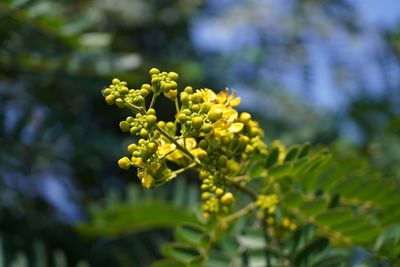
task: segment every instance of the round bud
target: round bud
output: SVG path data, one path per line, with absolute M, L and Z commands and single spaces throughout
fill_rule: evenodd
M 147 110 L 146 114 L 149 115 L 156 115 L 156 113 L 155 109 L 151 108 Z
M 160 73 L 159 69 L 155 68 L 151 68 L 149 72 L 150 76 L 151 75 L 159 74 Z
M 209 123 L 205 123 L 205 125 L 204 123 L 201 129 L 204 133 L 208 133 L 212 130 L 213 126 Z
M 229 205 L 233 203 L 234 199 L 233 194 L 229 192 L 228 192 L 221 196 L 220 200 L 223 205 Z
M 187 94 L 192 94 L 193 92 L 193 88 L 191 86 L 187 86 L 186 88 L 185 86 L 184 92 L 189 93 Z
M 218 165 L 223 168 L 224 167 L 226 167 L 228 159 L 227 158 L 225 155 L 220 155 L 218 159 Z
M 140 105 L 144 104 L 144 100 L 143 96 L 140 95 L 138 96 L 133 99 L 133 103 L 136 105 Z
M 208 148 L 209 144 L 209 142 L 207 140 L 203 139 L 199 142 L 199 145 L 198 146 L 204 150 L 206 150 Z
M 211 103 L 207 102 L 205 102 L 201 104 L 201 107 L 200 112 L 204 113 L 208 113 L 208 111 L 209 111 L 211 107 Z
M 202 98 L 202 94 L 200 93 L 194 93 L 193 95 L 192 93 L 191 99 L 192 103 L 196 104 L 200 103 L 200 102 Z
M 192 126 L 196 129 L 200 129 L 202 127 L 203 123 L 203 119 L 200 117 L 195 117 L 193 118 L 192 119 Z
M 183 103 L 187 103 L 189 100 L 189 94 L 186 92 L 181 92 L 180 97 L 181 102 Z
M 126 121 L 121 121 L 119 124 L 119 126 L 122 132 L 128 132 L 130 129 L 130 124 Z
M 245 112 L 241 113 L 239 118 L 240 122 L 242 122 L 246 124 L 251 118 L 251 114 L 247 113 L 248 112 Z
M 221 118 L 222 116 L 222 111 L 218 110 L 214 110 L 209 112 L 208 113 L 208 118 L 211 122 L 215 122 Z
M 115 102 L 115 97 L 112 95 L 108 95 L 105 99 L 106 103 L 110 105 L 113 105 Z
M 173 99 L 174 101 L 177 95 L 177 91 L 175 88 L 174 90 L 170 90 L 170 91 L 164 93 L 165 96 L 169 99 L 173 101 Z
M 102 91 L 103 96 L 105 96 L 105 97 L 111 94 L 112 92 L 113 91 L 109 88 L 107 88 Z
M 257 137 L 255 136 L 259 135 L 259 129 L 255 127 L 252 127 L 249 132 L 249 136 L 252 137 Z
M 221 188 L 216 188 L 215 191 L 215 195 L 218 197 L 222 196 L 224 194 L 224 190 Z
M 166 124 L 164 121 L 158 121 L 157 126 L 161 127 L 159 128 L 164 128 Z
M 249 141 L 249 137 L 242 135 L 239 139 L 239 144 L 240 146 L 247 145 Z
M 143 89 L 143 88 L 139 90 L 139 94 L 144 97 L 146 97 L 149 93 L 149 91 L 145 89 Z
M 190 108 L 192 112 L 199 112 L 200 108 L 200 105 L 196 104 L 193 104 Z
M 120 84 L 120 80 L 116 78 L 115 77 L 112 81 L 112 84 L 115 85 Z
M 204 191 L 208 189 L 210 187 L 208 185 L 204 184 L 202 184 L 201 187 L 200 187 L 202 191 Z
M 146 129 L 142 128 L 140 131 L 140 136 L 143 138 L 147 138 L 148 136 L 148 131 Z
M 186 114 L 182 113 L 178 113 L 180 114 L 177 116 L 178 121 L 181 123 L 182 123 L 186 122 L 187 118 Z
M 210 194 L 209 192 L 203 192 L 201 195 L 201 199 L 204 200 L 205 200 L 209 199 L 211 195 Z
M 180 112 L 184 113 L 186 116 L 190 116 L 191 115 L 191 111 L 189 109 L 185 109 Z
M 168 75 L 168 77 L 175 81 L 178 80 L 179 76 L 176 72 L 169 72 Z
M 225 146 L 229 145 L 231 141 L 231 138 L 228 136 L 222 136 L 221 140 L 221 144 Z
M 177 88 L 177 83 L 175 81 L 171 81 L 169 82 L 170 90 L 178 89 Z
M 158 146 L 157 143 L 153 142 L 150 142 L 149 144 L 148 142 L 147 149 L 150 154 L 154 154 L 157 150 Z
M 172 122 L 167 122 L 166 127 L 167 128 L 171 130 L 173 130 L 175 128 L 175 124 Z
M 201 170 L 199 174 L 199 178 L 204 181 L 202 182 L 205 183 L 205 182 L 204 178 L 205 180 L 209 175 L 206 171 L 202 170 Z M 205 181 L 208 183 L 209 181 L 210 180 Z
M 152 90 L 151 85 L 149 84 L 142 84 L 141 88 L 146 90 L 150 93 Z
M 130 144 L 127 149 L 130 154 L 131 152 L 131 154 L 137 149 L 137 145 L 135 144 Z
M 152 78 L 151 81 L 152 84 L 156 84 L 162 81 L 162 78 L 158 76 L 156 76 Z
M 171 86 L 170 83 L 166 82 L 161 82 L 160 85 L 161 89 L 165 92 L 169 92 L 167 91 L 171 90 Z
M 125 157 L 121 158 L 119 161 L 118 159 L 118 164 L 121 169 L 125 169 L 126 170 L 130 168 L 131 163 L 128 157 Z
M 154 115 L 147 115 L 146 118 L 146 122 L 150 125 L 154 125 L 156 123 L 157 119 L 158 118 Z
M 133 135 L 137 135 L 135 134 L 139 131 L 138 127 L 133 127 L 130 129 L 130 133 Z
M 129 93 L 129 89 L 126 87 L 124 86 L 119 88 L 119 92 L 124 95 Z

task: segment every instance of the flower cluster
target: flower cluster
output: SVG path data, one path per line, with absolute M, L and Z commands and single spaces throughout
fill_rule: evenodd
M 180 76 L 174 72 L 161 72 L 153 67 L 149 72 L 151 77 L 151 84 L 144 84 L 138 89 L 129 89 L 126 82 L 114 78 L 111 85 L 103 91 L 106 102 L 111 105 L 115 104 L 121 108 L 129 108 L 134 114 L 120 122 L 120 127 L 123 132 L 128 132 L 136 138 L 136 142 L 128 146 L 129 157 L 124 157 L 118 161 L 120 168 L 127 169 L 132 166 L 138 169 L 138 176 L 143 186 L 149 188 L 160 185 L 176 178 L 178 174 L 189 169 L 198 171 L 201 182 L 201 197 L 203 201 L 202 209 L 205 218 L 228 210 L 234 199 L 229 177 L 242 175 L 251 154 L 267 154 L 267 149 L 263 139 L 264 134 L 258 123 L 252 119 L 250 114 L 246 112 L 240 113 L 234 108 L 240 103 L 240 98 L 235 97 L 235 93 L 229 94 L 228 89 L 217 94 L 209 89 L 197 89 L 187 86 L 179 93 L 177 81 Z M 175 102 L 176 112 L 175 121 L 164 121 L 158 120 L 156 111 L 153 107 L 156 99 L 160 94 Z M 171 169 L 169 161 L 180 167 L 175 170 Z M 146 98 L 151 96 L 151 101 L 147 108 Z

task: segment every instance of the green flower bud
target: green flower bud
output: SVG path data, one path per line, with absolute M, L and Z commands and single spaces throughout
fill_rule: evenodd
M 173 101 L 174 101 L 177 96 L 177 90 L 175 89 L 173 90 L 171 90 L 167 92 L 164 92 L 164 96 Z
M 146 122 L 150 125 L 154 125 L 156 123 L 157 119 L 158 118 L 154 115 L 147 115 L 146 118 Z
M 147 149 L 148 151 L 151 155 L 154 154 L 157 150 L 158 146 L 157 143 L 153 142 L 151 142 L 147 145 Z
M 137 135 L 135 134 L 139 131 L 138 127 L 133 127 L 130 129 L 130 133 L 133 135 Z
M 120 84 L 120 80 L 116 78 L 115 77 L 112 81 L 112 84 L 115 85 Z
M 125 157 L 121 158 L 118 162 L 118 164 L 121 169 L 125 169 L 126 170 L 130 168 L 131 163 L 128 157 Z
M 202 191 L 204 191 L 208 189 L 210 187 L 208 185 L 204 184 L 202 184 L 201 187 L 200 187 Z
M 252 137 L 257 137 L 255 136 L 259 135 L 260 132 L 258 128 L 254 127 L 252 127 L 249 132 L 249 136 Z
M 130 154 L 132 154 L 136 149 L 137 151 L 137 145 L 135 144 L 130 144 L 127 149 Z
M 151 75 L 159 74 L 160 73 L 159 69 L 155 68 L 151 68 L 149 72 L 150 76 Z
M 187 118 L 186 114 L 182 113 L 179 113 L 178 117 L 177 115 L 177 119 L 180 123 L 184 123 L 186 122 L 188 118 Z
M 121 81 L 120 85 L 123 86 L 127 86 L 127 82 L 125 81 Z
M 208 113 L 208 111 L 209 111 L 211 107 L 211 103 L 207 102 L 205 102 L 201 104 L 201 107 L 200 112 L 204 113 Z
M 145 96 L 149 95 L 149 91 L 145 89 L 144 90 L 143 88 L 139 90 L 139 94 L 144 97 L 147 97 Z
M 225 146 L 229 145 L 231 142 L 231 138 L 228 136 L 222 136 L 221 140 L 221 144 Z
M 126 121 L 121 121 L 119 124 L 119 126 L 122 132 L 128 132 L 130 129 L 130 124 Z
M 195 113 L 199 112 L 200 108 L 201 107 L 197 104 L 193 104 L 190 108 L 192 112 L 197 112 Z
M 208 146 L 209 146 L 209 142 L 207 140 L 203 139 L 199 142 L 199 145 L 198 146 L 204 150 L 207 150 Z
M 200 129 L 202 127 L 203 123 L 203 119 L 200 117 L 195 117 L 193 118 L 192 119 L 192 126 L 196 129 Z
M 224 155 L 220 155 L 218 159 L 218 165 L 223 168 L 227 166 L 227 164 L 228 158 Z
M 209 112 L 208 113 L 208 118 L 211 122 L 215 122 L 221 118 L 222 116 L 222 111 L 218 110 L 214 110 Z
M 191 116 L 191 112 L 192 113 L 189 109 L 183 109 L 181 112 L 185 114 L 187 116 Z
M 103 96 L 105 96 L 105 97 L 111 94 L 112 92 L 113 91 L 109 88 L 107 88 L 102 91 Z
M 115 102 L 115 97 L 112 95 L 108 95 L 105 99 L 106 103 L 110 105 L 113 105 Z
M 143 138 L 147 138 L 148 136 L 148 131 L 146 129 L 142 128 L 140 131 L 140 136 Z
M 175 81 L 171 81 L 169 82 L 170 90 L 178 89 L 177 88 L 177 83 Z
M 189 99 L 189 94 L 186 92 L 181 92 L 180 95 L 180 99 L 182 103 L 188 103 Z
M 209 133 L 212 129 L 213 128 L 212 124 L 208 123 L 207 123 L 203 124 L 203 125 L 201 129 L 204 133 Z
M 164 121 L 158 121 L 157 126 L 161 128 L 164 128 L 166 124 Z
M 152 78 L 151 81 L 152 84 L 157 84 L 161 82 L 162 80 L 162 78 L 158 76 L 156 76 Z
M 142 84 L 141 88 L 146 90 L 150 93 L 152 90 L 152 88 L 150 84 Z
M 225 193 L 220 199 L 221 203 L 224 205 L 229 205 L 233 203 L 234 199 L 233 194 L 229 192 Z
M 116 105 L 120 108 L 124 108 L 125 107 L 125 103 L 124 102 L 121 98 L 117 98 L 115 101 Z
M 192 93 L 191 99 L 192 103 L 196 104 L 200 103 L 200 102 L 202 98 L 202 94 L 200 93 L 194 93 L 193 95 Z
M 239 118 L 240 122 L 242 122 L 246 124 L 251 118 L 251 114 L 247 113 L 248 112 L 245 112 L 241 113 Z
M 170 130 L 176 129 L 175 128 L 175 124 L 172 122 L 167 122 L 166 127 L 167 128 Z
M 207 172 L 203 170 L 201 170 L 199 174 L 199 178 L 202 180 L 206 179 L 209 175 L 208 172 Z M 207 183 L 209 182 L 207 179 Z M 204 180 L 203 183 L 205 183 Z
M 162 91 L 167 92 L 171 90 L 172 88 L 171 84 L 167 82 L 162 82 L 161 81 L 160 86 L 162 90 Z
M 144 97 L 140 95 L 138 96 L 133 100 L 134 104 L 141 105 L 145 104 L 144 103 Z
M 224 194 L 224 190 L 221 188 L 216 188 L 215 191 L 215 195 L 218 197 L 222 196 Z
M 185 86 L 184 92 L 189 93 L 187 94 L 192 94 L 193 92 L 193 88 L 191 86 L 187 86 L 186 88 Z
M 212 195 L 208 192 L 203 192 L 201 195 L 201 199 L 206 200 L 210 198 L 211 196 Z
M 124 95 L 129 93 L 129 89 L 127 87 L 123 86 L 124 87 L 120 87 L 120 89 L 118 91 L 122 94 Z
M 179 75 L 175 72 L 169 72 L 168 75 L 168 77 L 175 81 L 177 81 L 179 77 Z

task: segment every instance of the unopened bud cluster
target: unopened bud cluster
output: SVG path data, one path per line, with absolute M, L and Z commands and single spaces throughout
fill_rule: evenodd
M 174 72 L 161 72 L 155 68 L 150 69 L 151 83 L 142 85 L 140 89 L 129 89 L 126 82 L 114 79 L 111 85 L 103 91 L 106 102 L 111 105 L 115 104 L 121 108 L 128 108 L 134 113 L 119 124 L 122 132 L 128 132 L 136 138 L 136 142 L 128 146 L 129 157 L 121 158 L 118 163 L 121 168 L 127 169 L 131 166 L 138 168 L 138 176 L 144 187 L 148 188 L 160 185 L 173 179 L 180 173 L 190 168 L 198 171 L 201 182 L 201 192 L 203 215 L 207 218 L 212 215 L 227 211 L 235 198 L 230 189 L 230 181 L 226 178 L 243 174 L 251 154 L 267 154 L 266 146 L 263 140 L 263 132 L 258 123 L 252 119 L 250 113 L 244 112 L 239 114 L 235 107 L 240 103 L 240 99 L 226 90 L 217 94 L 209 89 L 197 89 L 187 86 L 179 92 L 177 82 L 179 75 Z M 175 102 L 177 112 L 174 121 L 167 122 L 158 120 L 156 111 L 153 107 L 156 98 L 161 95 Z M 175 163 L 180 169 L 172 170 L 168 161 Z M 146 104 L 146 97 L 151 97 L 151 103 L 147 108 Z

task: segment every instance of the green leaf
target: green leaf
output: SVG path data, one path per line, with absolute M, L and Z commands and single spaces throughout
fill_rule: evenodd
M 340 224 L 354 217 L 353 213 L 349 209 L 343 208 L 338 208 L 336 209 L 331 209 L 326 211 L 326 212 L 318 214 L 315 216 L 315 220 L 319 223 L 331 226 L 335 225 Z
M 143 231 L 156 228 L 164 228 L 173 227 L 183 223 L 184 222 L 193 223 L 197 221 L 194 215 L 190 212 L 182 208 L 171 205 L 165 202 L 157 201 L 148 201 L 144 203 L 130 204 L 120 204 L 104 209 L 100 209 L 95 212 L 94 217 L 91 222 L 84 224 L 78 224 L 77 229 L 83 234 L 93 236 L 112 236 Z
M 311 242 L 309 243 L 295 255 L 293 260 L 295 266 L 300 266 L 303 262 L 307 262 L 308 258 L 313 254 L 315 254 L 319 253 L 323 251 L 327 248 L 329 244 L 329 240 L 325 238 L 316 238 Z
M 167 259 L 166 260 L 162 260 L 154 262 L 151 266 L 152 267 L 186 267 L 186 265 L 185 264 L 175 260 Z
M 315 216 L 317 213 L 322 211 L 326 209 L 328 204 L 328 201 L 325 199 L 319 199 L 321 198 L 310 201 L 304 202 L 299 208 L 300 212 L 305 215 L 308 216 Z
M 289 162 L 295 159 L 298 154 L 300 150 L 298 146 L 293 146 L 293 147 L 288 150 L 290 151 L 288 151 L 284 161 L 287 162 Z
M 274 148 L 270 153 L 267 159 L 266 166 L 266 168 L 270 168 L 271 167 L 276 163 L 279 156 L 279 150 L 276 148 Z
M 186 243 L 193 245 L 196 245 L 202 247 L 206 247 L 208 243 L 209 239 L 209 237 L 204 228 L 200 227 L 199 225 L 191 224 L 185 224 L 183 225 L 179 225 L 176 230 L 175 234 L 177 240 Z
M 300 150 L 298 156 L 299 159 L 305 157 L 309 154 L 310 149 L 310 145 L 311 144 L 307 143 L 305 144 L 304 144 L 302 148 Z
M 188 245 L 176 243 L 171 243 L 173 244 L 169 244 L 165 245 L 162 249 L 162 252 L 165 256 L 181 262 L 186 264 L 198 262 L 199 258 L 201 258 L 199 251 L 192 247 Z

